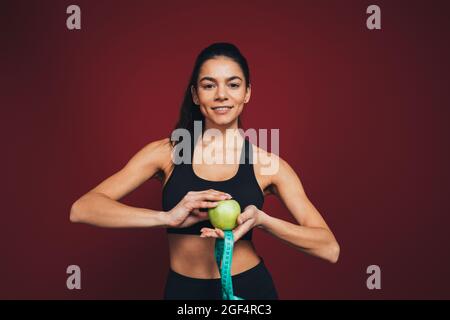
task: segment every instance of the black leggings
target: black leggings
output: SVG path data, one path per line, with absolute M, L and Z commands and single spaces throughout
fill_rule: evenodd
M 220 279 L 203 279 L 187 277 L 169 269 L 164 292 L 164 299 L 171 300 L 222 300 Z M 261 256 L 261 262 L 254 267 L 241 273 L 232 276 L 233 289 L 234 295 L 242 298 L 246 300 L 278 300 L 278 294 L 273 282 L 271 275 L 264 263 L 264 261 Z

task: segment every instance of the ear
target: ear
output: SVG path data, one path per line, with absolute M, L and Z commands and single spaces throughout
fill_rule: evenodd
M 193 99 L 193 103 L 197 105 L 201 104 L 199 102 L 199 101 L 195 87 L 192 84 L 191 86 L 191 94 Z
M 250 83 L 247 89 L 246 87 L 246 95 L 245 93 L 244 103 L 248 103 L 250 99 L 251 95 L 251 85 Z

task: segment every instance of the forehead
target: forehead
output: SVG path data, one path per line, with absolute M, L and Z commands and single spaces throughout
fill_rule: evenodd
M 223 57 L 216 57 L 218 58 L 209 59 L 205 61 L 200 69 L 199 75 L 199 79 L 204 76 L 208 76 L 216 78 L 227 78 L 233 76 L 239 76 L 243 79 L 243 73 L 238 63 L 233 60 L 229 58 Z

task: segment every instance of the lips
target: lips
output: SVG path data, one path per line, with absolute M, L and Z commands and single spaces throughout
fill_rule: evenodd
M 215 106 L 211 108 L 214 110 L 224 110 L 233 108 L 233 106 Z
M 226 114 L 234 107 L 232 106 L 215 106 L 211 108 L 214 112 L 215 114 L 222 115 Z

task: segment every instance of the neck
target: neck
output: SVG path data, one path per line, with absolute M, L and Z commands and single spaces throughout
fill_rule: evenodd
M 220 125 L 219 125 L 212 123 L 206 119 L 205 119 L 204 123 L 205 127 L 205 131 L 209 130 L 210 129 L 215 129 L 220 131 L 223 136 L 225 136 L 228 129 L 228 132 L 234 132 L 238 131 L 238 121 L 237 119 L 231 123 L 230 124 Z
M 239 130 L 238 124 L 237 120 L 230 124 L 224 125 L 223 126 L 210 123 L 207 119 L 205 122 L 205 130 L 203 134 L 203 140 L 209 141 L 215 144 L 220 144 L 225 146 L 228 145 L 232 145 L 235 140 L 239 144 L 244 140 Z M 213 130 L 209 131 L 209 129 L 217 129 Z M 218 135 L 219 131 L 221 133 Z

